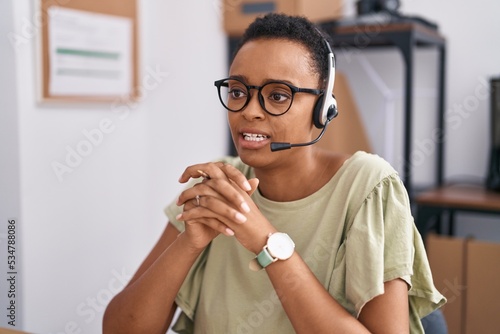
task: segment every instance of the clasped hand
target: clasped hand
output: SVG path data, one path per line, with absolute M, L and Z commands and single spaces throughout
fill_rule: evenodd
M 203 177 L 203 181 L 182 192 L 177 201 L 177 205 L 184 205 L 183 212 L 175 218 L 185 222 L 185 232 L 193 247 L 197 249 L 203 249 L 216 237 L 221 233 L 227 236 L 233 236 L 247 249 L 257 254 L 262 248 L 265 243 L 268 234 L 277 231 L 262 214 L 253 201 L 250 196 L 257 188 L 259 180 L 255 178 L 248 180 L 241 172 L 232 165 L 217 162 L 189 166 L 180 177 L 179 182 L 185 183 L 191 179 Z

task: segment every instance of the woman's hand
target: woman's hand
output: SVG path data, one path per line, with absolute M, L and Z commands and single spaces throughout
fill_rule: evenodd
M 177 203 L 179 205 L 184 204 L 184 212 L 176 218 L 185 222 L 186 230 L 195 247 L 206 247 L 211 240 L 221 233 L 227 236 L 235 236 L 243 246 L 254 252 L 259 252 L 268 234 L 275 230 L 254 204 L 250 196 L 257 188 L 259 180 L 255 179 L 248 180 L 238 169 L 230 165 L 219 162 L 191 166 L 186 169 L 179 180 L 182 184 L 192 178 L 204 177 L 203 181 L 186 190 L 181 194 Z

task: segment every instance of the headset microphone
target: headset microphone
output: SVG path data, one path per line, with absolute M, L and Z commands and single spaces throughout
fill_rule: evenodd
M 313 140 L 309 142 L 303 143 L 299 143 L 293 144 L 285 142 L 271 142 L 270 146 L 272 152 L 288 149 L 295 147 L 308 146 L 314 144 L 319 141 L 322 137 L 326 130 L 326 127 L 331 120 L 332 119 L 327 119 L 327 120 L 322 130 L 316 139 Z
M 285 142 L 271 142 L 270 147 L 272 152 L 288 149 L 295 147 L 308 146 L 314 144 L 320 140 L 325 132 L 327 126 L 338 114 L 336 100 L 332 93 L 333 92 L 335 76 L 335 58 L 332 50 L 327 40 L 324 39 L 328 53 L 328 77 L 325 90 L 323 94 L 317 101 L 313 111 L 313 122 L 316 127 L 322 129 L 317 138 L 309 142 L 292 144 Z M 318 34 L 322 34 L 319 30 Z

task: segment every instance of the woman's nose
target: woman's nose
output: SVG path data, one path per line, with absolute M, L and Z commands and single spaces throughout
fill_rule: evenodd
M 259 99 L 259 95 L 260 94 L 256 93 L 251 95 L 247 105 L 242 111 L 243 117 L 244 117 L 249 120 L 256 119 L 262 119 L 266 117 L 266 112 L 262 106 L 260 101 Z
M 253 119 L 261 119 L 265 118 L 266 114 L 265 110 L 263 108 L 259 99 L 258 93 L 256 93 L 251 95 L 247 105 L 243 110 L 242 113 L 244 117 L 250 120 Z

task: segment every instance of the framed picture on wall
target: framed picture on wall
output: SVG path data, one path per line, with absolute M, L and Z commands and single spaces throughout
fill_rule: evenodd
M 61 4 L 57 1 L 49 0 L 39 0 L 39 7 L 42 21 L 39 41 L 40 65 L 40 83 L 39 96 L 41 101 L 82 102 L 103 102 L 117 100 L 133 100 L 138 98 L 138 84 L 137 11 L 136 0 L 72 0 Z

